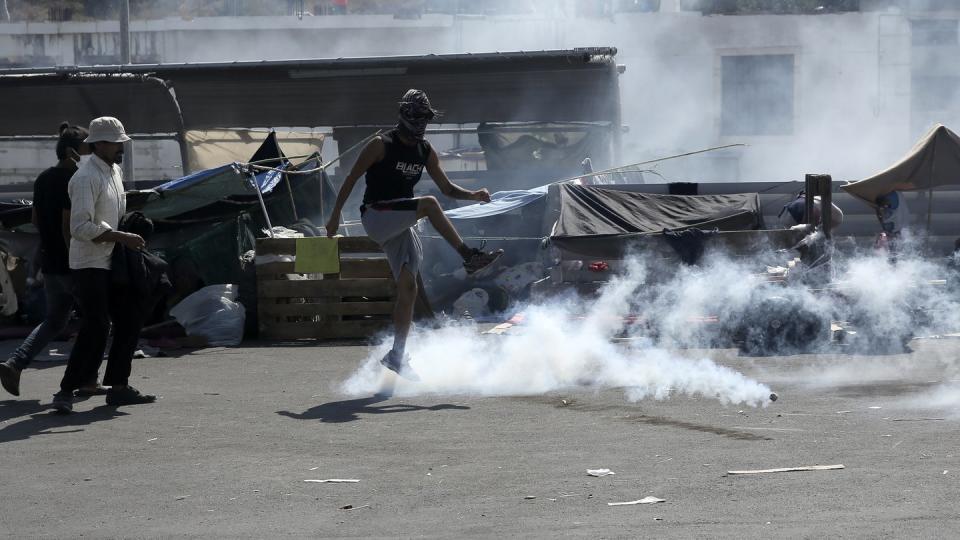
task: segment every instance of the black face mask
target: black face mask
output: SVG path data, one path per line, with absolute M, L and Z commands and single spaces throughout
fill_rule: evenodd
M 425 132 L 430 120 L 432 116 L 428 118 L 423 116 L 415 117 L 406 117 L 401 113 L 397 126 L 403 135 L 414 139 L 421 140 L 425 137 Z

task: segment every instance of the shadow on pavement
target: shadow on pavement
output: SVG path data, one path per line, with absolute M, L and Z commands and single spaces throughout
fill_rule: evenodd
M 76 412 L 66 415 L 57 414 L 47 411 L 48 405 L 42 405 L 42 412 L 34 412 L 27 418 L 13 424 L 8 425 L 0 429 L 0 443 L 29 439 L 31 437 L 39 435 L 50 435 L 79 432 L 83 429 L 76 429 L 52 431 L 47 430 L 75 426 L 82 426 L 127 415 L 115 407 L 104 405 L 85 411 Z M 33 400 L 26 402 L 17 402 L 27 404 L 35 409 L 39 406 L 39 402 Z
M 21 400 L 12 399 L 8 400 L 0 401 L 0 423 L 9 420 L 36 413 L 48 409 L 49 405 L 41 405 L 39 400 Z
M 383 394 L 379 394 L 372 397 L 332 402 L 327 403 L 313 407 L 299 414 L 286 411 L 277 411 L 279 415 L 301 420 L 319 420 L 326 423 L 339 423 L 359 420 L 361 414 L 379 414 L 424 411 L 457 410 L 470 410 L 468 406 L 448 404 L 441 404 L 430 406 L 423 406 L 404 404 L 391 404 L 379 406 L 374 405 L 386 401 L 390 396 Z

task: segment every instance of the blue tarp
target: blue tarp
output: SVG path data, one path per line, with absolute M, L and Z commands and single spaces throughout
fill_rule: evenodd
M 491 202 L 486 204 L 478 203 L 450 210 L 445 212 L 446 216 L 451 219 L 470 219 L 494 216 L 508 212 L 524 206 L 545 197 L 547 193 L 548 184 L 527 190 L 511 190 L 497 192 L 491 195 Z
M 159 186 L 153 189 L 159 192 L 164 191 L 173 191 L 190 187 L 224 172 L 238 164 L 229 164 L 218 167 L 201 171 L 176 179 L 170 181 Z M 265 194 L 269 193 L 279 182 L 282 178 L 282 174 L 275 171 L 266 171 L 256 175 L 256 179 L 261 191 Z M 245 178 L 250 179 L 245 174 Z

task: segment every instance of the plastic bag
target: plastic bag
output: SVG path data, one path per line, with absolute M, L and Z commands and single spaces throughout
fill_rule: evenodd
M 462 316 L 467 312 L 472 316 L 484 315 L 487 311 L 487 306 L 489 299 L 488 293 L 484 290 L 479 288 L 475 288 L 462 294 L 453 304 L 454 309 L 456 314 Z
M 170 313 L 185 330 L 188 335 L 204 336 L 210 345 L 219 346 L 236 346 L 242 342 L 245 319 L 245 308 L 236 301 L 238 286 L 230 284 L 219 284 L 205 287 L 191 294 L 171 309 Z

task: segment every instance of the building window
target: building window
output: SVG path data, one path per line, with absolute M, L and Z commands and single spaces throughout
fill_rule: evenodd
M 954 19 L 939 19 L 935 20 L 915 20 L 911 21 L 911 40 L 913 46 L 956 46 L 960 41 L 958 38 L 958 20 Z
M 787 135 L 793 133 L 794 99 L 794 55 L 738 55 L 722 57 L 722 86 L 721 135 Z

